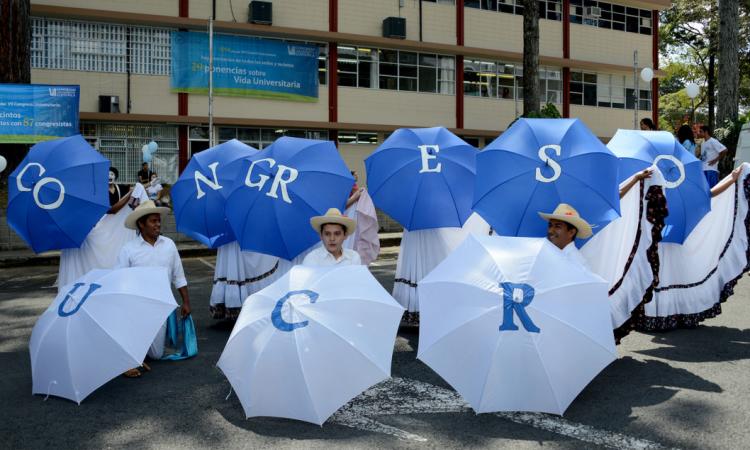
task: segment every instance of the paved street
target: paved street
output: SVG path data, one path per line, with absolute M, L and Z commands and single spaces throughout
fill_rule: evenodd
M 214 258 L 185 259 L 201 352 L 195 359 L 178 362 L 153 362 L 153 371 L 137 379 L 116 378 L 85 399 L 81 405 L 54 397 L 32 396 L 28 343 L 33 323 L 55 296 L 56 265 L 3 269 L 0 273 L 0 394 L 4 406 L 0 415 L 0 448 L 19 449 L 56 448 L 262 448 L 464 448 L 485 447 L 574 449 L 587 448 L 660 448 L 727 449 L 742 448 L 750 439 L 749 414 L 750 394 L 750 285 L 745 277 L 721 314 L 698 329 L 656 334 L 630 334 L 618 348 L 620 358 L 601 373 L 573 403 L 563 418 L 541 414 L 474 414 L 445 382 L 416 358 L 418 335 L 415 330 L 400 330 L 395 347 L 392 379 L 372 388 L 341 409 L 322 427 L 289 420 L 265 418 L 245 419 L 237 397 L 229 394 L 229 384 L 215 366 L 232 326 L 213 321 L 206 315 Z M 389 291 L 392 286 L 395 259 L 382 259 L 371 270 Z

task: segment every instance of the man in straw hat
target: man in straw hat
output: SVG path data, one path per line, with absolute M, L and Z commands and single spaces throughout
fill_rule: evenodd
M 191 311 L 186 279 L 177 248 L 171 239 L 160 234 L 162 215 L 170 212 L 169 208 L 163 207 L 156 207 L 153 201 L 149 200 L 140 204 L 126 219 L 125 226 L 131 229 L 135 229 L 140 238 L 131 240 L 124 245 L 120 252 L 116 268 L 147 266 L 155 266 L 167 268 L 172 283 L 179 292 L 182 299 L 181 316 L 186 317 Z M 166 333 L 166 321 L 157 334 L 148 352 L 148 356 L 153 359 L 158 359 L 163 356 Z M 134 371 L 127 371 L 125 376 L 137 376 Z M 142 366 L 148 370 L 148 366 Z
M 323 246 L 311 251 L 303 260 L 303 265 L 318 266 L 351 265 L 358 265 L 362 263 L 359 255 L 355 250 L 343 248 L 343 241 L 356 230 L 356 221 L 344 215 L 337 208 L 330 208 L 325 215 L 312 217 L 310 221 L 312 227 L 320 236 Z
M 592 226 L 585 221 L 573 207 L 564 203 L 560 203 L 552 213 L 545 213 L 539 212 L 540 216 L 549 223 L 547 238 L 551 242 L 565 253 L 577 260 L 585 267 L 588 267 L 584 258 L 580 254 L 575 246 L 574 242 L 576 238 L 586 239 L 592 236 Z

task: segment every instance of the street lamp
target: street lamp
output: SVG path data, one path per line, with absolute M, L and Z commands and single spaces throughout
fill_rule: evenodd
M 688 96 L 691 100 L 691 124 L 695 122 L 695 112 L 694 99 L 699 95 L 700 89 L 698 85 L 691 82 L 686 84 L 686 92 Z

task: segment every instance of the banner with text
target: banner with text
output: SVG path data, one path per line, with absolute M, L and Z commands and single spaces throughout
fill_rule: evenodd
M 79 86 L 67 86 L 19 84 L 0 84 L 0 143 L 27 143 L 32 144 L 37 142 L 75 135 L 79 133 Z
M 213 44 L 214 51 L 213 70 L 213 91 L 214 95 L 241 96 L 308 102 L 316 102 L 318 98 L 318 62 L 319 48 L 315 45 L 290 43 L 281 41 L 219 34 L 215 34 Z M 172 59 L 171 92 L 208 94 L 209 64 L 209 37 L 207 33 L 193 32 L 172 32 Z

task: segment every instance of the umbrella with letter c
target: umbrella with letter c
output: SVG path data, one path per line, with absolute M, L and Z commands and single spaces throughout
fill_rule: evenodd
M 33 383 L 32 393 L 59 396 L 79 403 L 97 388 L 127 370 L 140 365 L 159 329 L 177 305 L 173 296 L 167 271 L 164 267 L 136 267 L 111 270 L 93 270 L 63 289 L 37 321 L 32 331 L 29 347 L 30 351 Z
M 290 418 L 320 424 L 349 400 L 374 384 L 390 377 L 393 344 L 403 309 L 383 288 L 363 265 L 323 267 L 294 266 L 288 273 L 268 287 L 248 297 L 217 365 L 225 375 L 236 392 L 247 417 L 265 416 Z
M 599 372 L 616 358 L 607 293 L 607 283 L 577 263 L 544 238 L 524 238 L 471 235 L 447 258 L 419 283 L 421 317 L 418 357 L 454 387 L 478 413 L 500 411 L 530 411 L 562 414 L 579 393 Z

